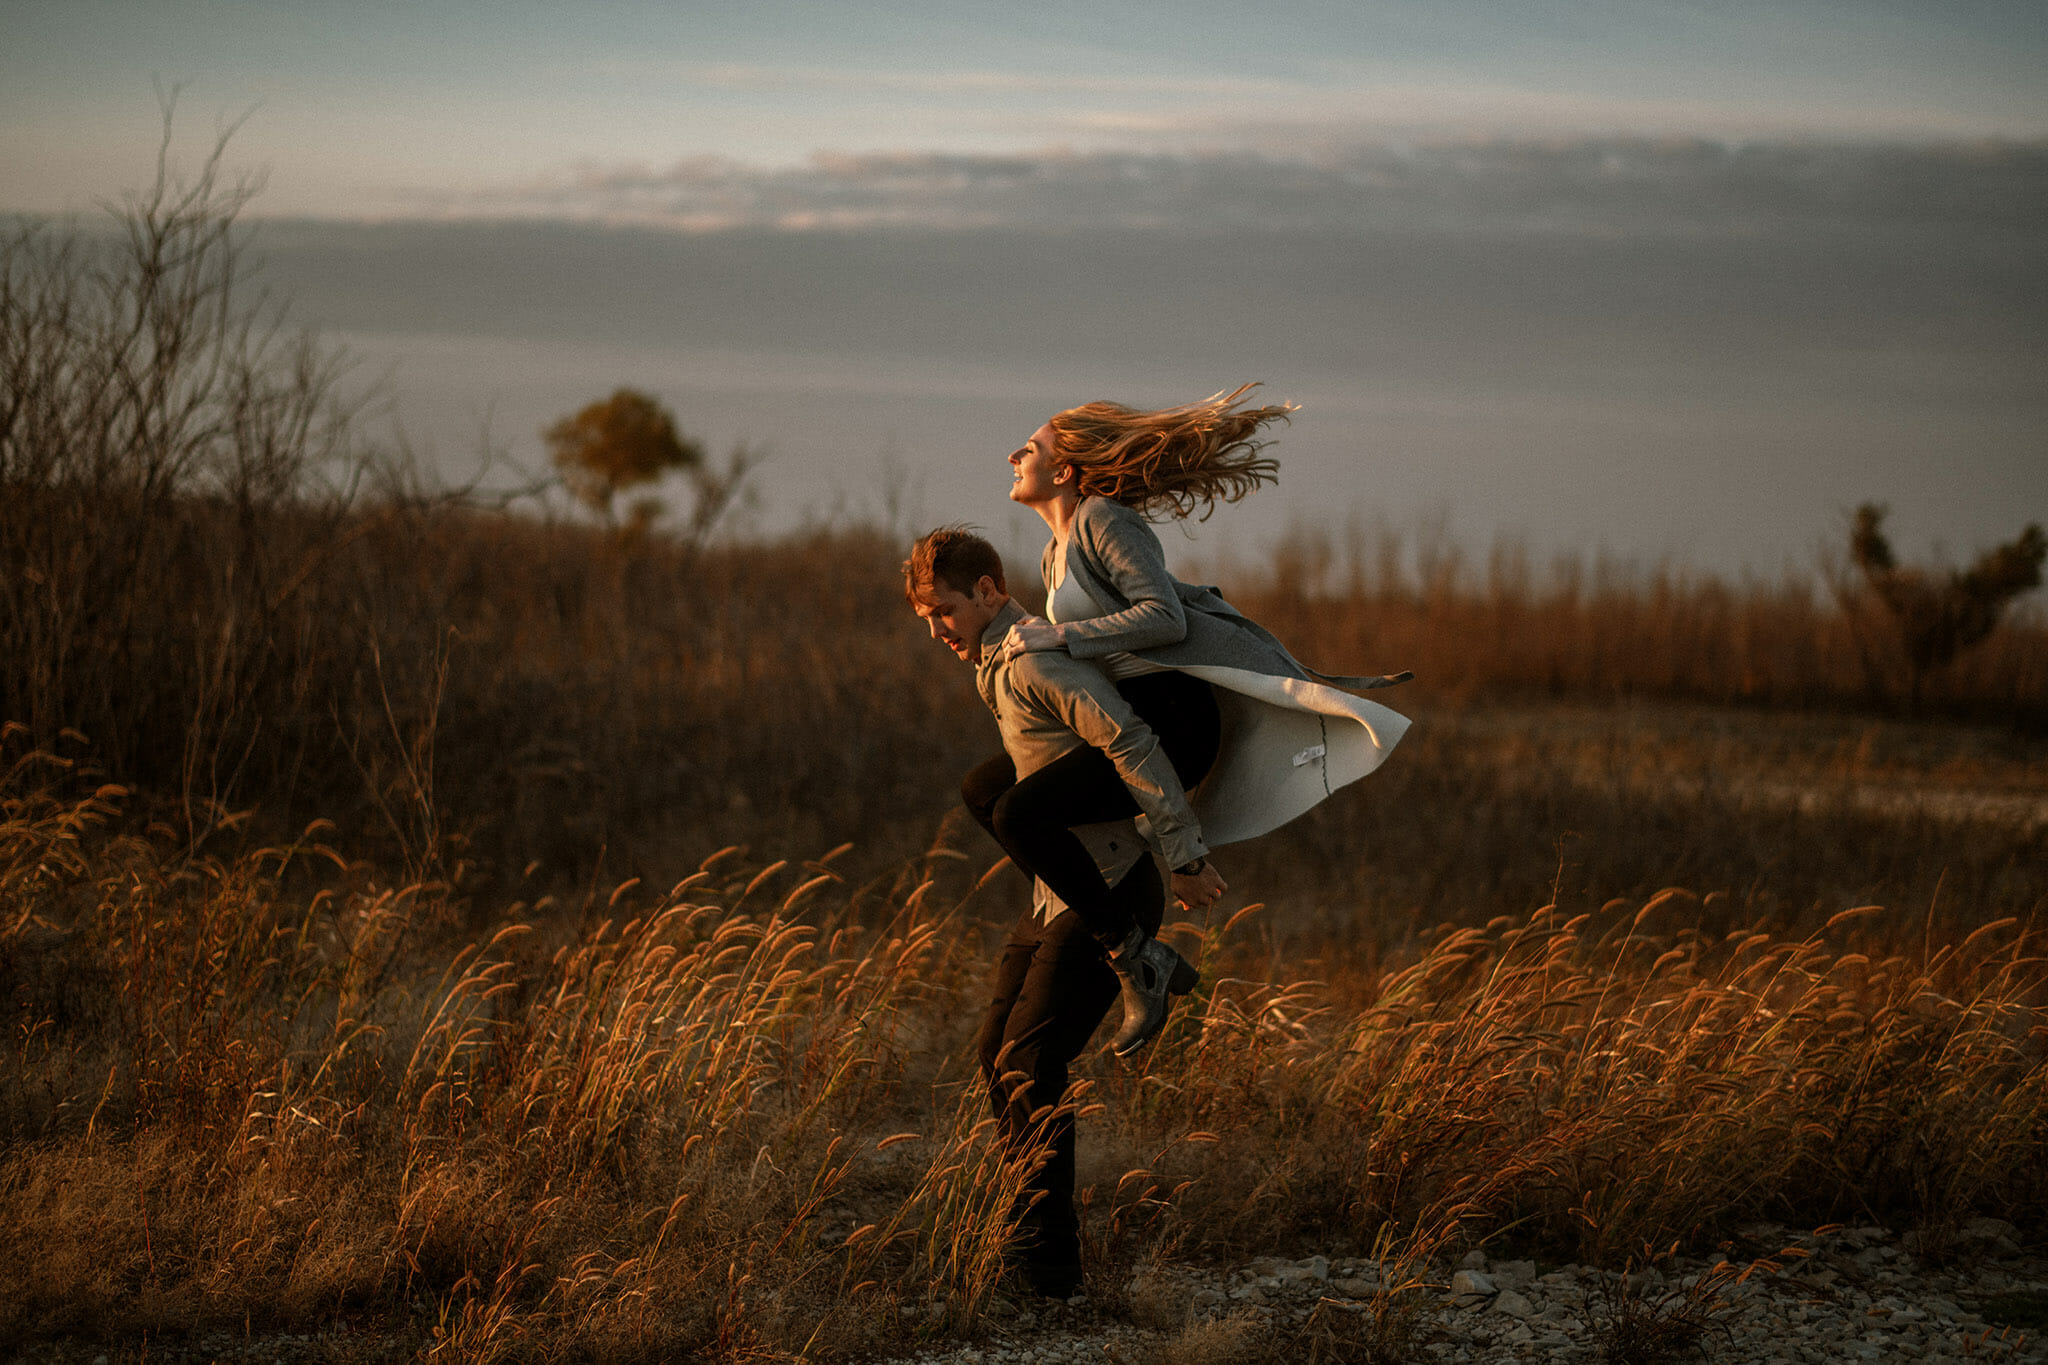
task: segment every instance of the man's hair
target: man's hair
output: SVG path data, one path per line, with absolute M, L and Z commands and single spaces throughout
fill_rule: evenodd
M 940 527 L 917 539 L 902 566 L 906 599 L 916 606 L 924 593 L 937 585 L 962 594 L 972 594 L 975 584 L 984 576 L 991 578 L 999 591 L 1007 593 L 1003 563 L 995 548 L 971 528 L 957 525 Z

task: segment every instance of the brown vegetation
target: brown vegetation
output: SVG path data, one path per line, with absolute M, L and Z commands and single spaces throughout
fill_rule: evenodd
M 1938 572 L 1898 564 L 1881 525 L 1889 510 L 1877 503 L 1858 507 L 1850 538 L 1850 555 L 1869 590 L 1888 612 L 1897 649 L 1908 669 L 1908 696 L 1917 706 L 1926 677 L 1990 635 L 2012 600 L 2040 585 L 2042 560 L 2048 556 L 2048 543 L 2038 525 L 2029 524 L 2014 540 L 1984 553 L 1968 568 Z M 1855 612 L 1856 602 L 1845 599 L 1844 609 Z
M 692 489 L 692 508 L 685 523 L 686 539 L 693 545 L 704 539 L 743 492 L 756 455 L 743 444 L 731 451 L 723 470 L 709 464 L 701 443 L 679 434 L 672 413 L 656 400 L 636 390 L 624 388 L 557 421 L 542 432 L 565 488 L 578 502 L 612 523 L 617 496 L 626 490 L 660 483 L 669 473 L 680 473 Z M 660 497 L 646 494 L 633 500 L 627 525 L 634 533 L 644 533 L 669 509 Z
M 1945 670 L 1930 664 L 1909 677 L 1892 635 L 1896 627 L 1872 584 L 1853 580 L 1825 553 L 1813 575 L 1789 570 L 1778 579 L 1734 581 L 1667 565 L 1649 569 L 1595 557 L 1564 555 L 1541 567 L 1513 540 L 1503 540 L 1476 563 L 1435 526 L 1357 529 L 1340 537 L 1323 528 L 1300 527 L 1269 564 L 1242 569 L 1232 595 L 1313 660 L 1328 657 L 1326 668 L 1412 668 L 1435 696 L 1466 701 L 1503 697 L 1672 698 L 1732 705 L 1890 713 L 1913 695 L 1930 717 L 1975 719 L 2041 732 L 2048 727 L 2048 622 L 2037 603 L 2014 602 L 2003 630 L 1978 632 Z M 2026 588 L 2023 583 L 2000 599 L 2001 606 Z
M 7 776 L 0 844 L 8 1050 L 0 1067 L 0 1223 L 17 1277 L 0 1303 L 0 1341 L 170 1339 L 221 1330 L 354 1329 L 393 1349 L 459 1358 L 836 1359 L 970 1328 L 996 1282 L 1001 1215 L 1012 1185 L 962 1062 L 993 924 L 959 855 L 941 847 L 887 882 L 851 883 L 826 861 L 761 869 L 724 854 L 665 894 L 629 885 L 587 904 L 513 903 L 458 915 L 444 887 L 390 884 L 307 838 L 225 860 L 191 856 L 176 841 L 110 832 L 123 796 L 37 754 L 16 752 Z M 2040 931 L 2006 918 L 1950 940 L 1909 934 L 1874 907 L 1847 911 L 1805 935 L 1721 931 L 1696 896 L 1676 890 L 1581 910 L 1550 904 L 1476 928 L 1424 930 L 1369 967 L 1325 937 L 1310 980 L 1247 908 L 1219 923 L 1174 928 L 1207 983 L 1136 1066 L 1101 1066 L 1082 1090 L 1094 1269 L 1107 1278 L 1145 1258 L 1352 1245 L 1398 1262 L 1481 1239 L 1551 1257 L 1618 1261 L 1645 1244 L 1709 1244 L 1757 1215 L 1808 1225 L 1848 1217 L 1939 1228 L 1986 1207 L 2035 1229 L 2048 1208 Z

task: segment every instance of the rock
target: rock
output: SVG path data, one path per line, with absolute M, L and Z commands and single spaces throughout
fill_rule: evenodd
M 1487 1258 L 1482 1251 L 1476 1249 L 1465 1254 L 1459 1264 L 1461 1269 L 1480 1271 L 1485 1271 L 1488 1264 Z
M 1496 1285 L 1489 1276 L 1480 1271 L 1472 1269 L 1460 1269 L 1451 1278 L 1451 1293 L 1460 1296 L 1475 1295 L 1490 1296 L 1496 1292 Z
M 2019 1254 L 2018 1229 L 2007 1221 L 1986 1216 L 1971 1218 L 1957 1231 L 1957 1245 L 2008 1256 Z
M 1527 1319 L 1533 1315 L 1534 1309 L 1530 1300 L 1512 1289 L 1502 1289 L 1493 1301 L 1493 1310 L 1518 1320 Z
M 1496 1283 L 1503 1289 L 1523 1289 L 1535 1280 L 1535 1264 L 1528 1260 L 1515 1261 L 1496 1261 L 1491 1264 L 1489 1272 Z
M 1856 1256 L 1896 1245 L 1877 1241 L 1882 1230 L 1860 1228 L 1819 1240 L 1820 1254 L 1727 1288 L 1711 1308 L 1711 1359 L 1744 1365 L 1838 1365 L 1853 1361 L 2048 1364 L 2048 1354 L 1964 1307 L 1994 1283 L 2028 1296 L 2048 1288 L 2048 1258 L 2030 1255 L 1989 1263 L 1924 1268 L 1905 1256 Z M 1298 1342 L 1318 1293 L 1324 1296 L 1321 1311 L 1363 1323 L 1382 1287 L 1378 1265 L 1359 1257 L 1322 1258 L 1329 1279 L 1317 1278 L 1318 1257 L 1294 1261 L 1266 1257 L 1255 1268 L 1175 1265 L 1157 1272 L 1172 1283 L 1177 1311 L 1151 1330 L 1121 1323 L 1091 1304 L 1038 1306 L 1035 1328 L 1027 1331 L 1024 1316 L 991 1311 L 995 1339 L 890 1358 L 897 1365 L 976 1365 L 1021 1365 L 1079 1365 L 1106 1360 L 1288 1359 L 1287 1342 Z M 1620 1278 L 1615 1272 L 1575 1266 L 1537 1277 L 1532 1264 L 1496 1260 L 1485 1267 L 1441 1264 L 1414 1268 L 1420 1279 L 1458 1291 L 1420 1309 L 1433 1341 L 1413 1358 L 1422 1365 L 1592 1365 L 1601 1350 L 1600 1322 L 1583 1317 Z M 1712 1259 L 1679 1256 L 1659 1264 L 1669 1285 L 1700 1288 Z M 1224 1333 L 1238 1347 L 1217 1356 L 1196 1350 L 1201 1332 Z M 1841 1270 L 1832 1289 L 1818 1289 L 1811 1274 L 1824 1256 Z M 248 1365 L 270 1355 L 224 1342 L 218 1353 Z M 1873 1274 L 1856 1265 L 1858 1260 L 1885 1266 Z M 295 1349 L 282 1352 L 289 1362 L 308 1358 Z M 1221 1334 L 1205 1345 L 1226 1345 Z

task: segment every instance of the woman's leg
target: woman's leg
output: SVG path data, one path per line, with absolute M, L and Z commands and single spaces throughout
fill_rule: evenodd
M 1131 818 L 1141 813 L 1110 759 L 1098 749 L 1083 746 L 1022 778 L 996 798 L 991 808 L 989 829 L 1022 871 L 1041 880 L 1077 914 L 1089 934 L 1111 949 L 1123 943 L 1136 919 L 1128 897 L 1106 883 L 1092 856 L 1072 831 L 1074 826 Z
M 1115 684 L 1120 694 L 1155 733 L 1185 789 L 1192 790 L 1209 772 L 1219 752 L 1221 733 L 1221 714 L 1211 684 L 1182 672 L 1171 670 L 1127 678 Z
M 994 836 L 993 809 L 996 801 L 1016 783 L 1015 765 L 1006 753 L 1002 753 L 980 764 L 963 778 L 961 785 L 962 801 L 969 813 L 985 830 Z

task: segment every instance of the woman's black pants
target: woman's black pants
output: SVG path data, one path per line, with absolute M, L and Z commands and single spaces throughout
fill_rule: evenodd
M 961 783 L 964 805 L 1026 875 L 1043 880 L 1082 920 L 1091 935 L 1112 949 L 1127 936 L 1133 923 L 1132 897 L 1121 884 L 1113 891 L 1105 882 L 1091 855 L 1072 831 L 1075 826 L 1134 817 L 1140 810 L 1106 753 L 1084 745 L 1019 780 L 1009 756 L 1000 755 L 975 768 Z M 1155 733 L 1184 788 L 1192 789 L 1212 767 L 1220 744 L 1220 715 L 1209 684 L 1175 670 L 1126 678 L 1117 690 Z

